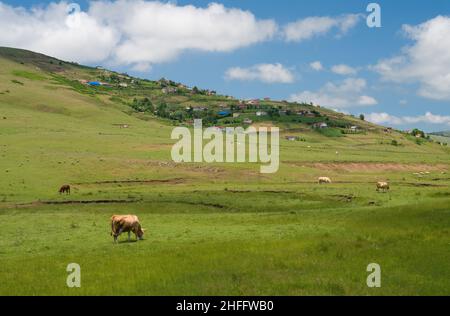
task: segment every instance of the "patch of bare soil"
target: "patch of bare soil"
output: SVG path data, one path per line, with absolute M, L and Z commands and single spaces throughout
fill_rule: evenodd
M 353 195 L 333 195 L 333 197 L 337 198 L 339 201 L 344 202 L 352 202 L 356 197 Z
M 76 185 L 93 185 L 114 184 L 177 184 L 184 183 L 186 179 L 180 178 L 176 178 L 172 179 L 164 179 L 142 180 L 111 180 L 101 181 L 82 183 L 76 183 Z
M 259 193 L 278 194 L 291 194 L 296 193 L 298 192 L 293 191 L 289 191 L 265 190 L 235 190 L 225 189 L 226 192 L 237 194 L 255 193 Z
M 85 200 L 55 201 L 45 201 L 37 202 L 44 205 L 56 205 L 77 204 L 119 204 L 134 203 L 142 201 L 142 199 L 138 200 Z
M 214 166 L 209 166 L 204 164 L 188 163 L 177 163 L 170 161 L 155 161 L 139 160 L 133 159 L 135 160 L 126 160 L 127 165 L 134 164 L 138 164 L 140 165 L 153 167 L 173 169 L 176 168 L 187 171 L 214 173 L 216 174 L 225 172 L 225 169 Z
M 77 200 L 55 201 L 35 201 L 27 203 L 11 204 L 6 206 L 6 208 L 23 208 L 40 206 L 45 205 L 65 205 L 88 204 L 124 204 L 141 202 L 143 199 L 126 200 L 110 199 L 104 199 L 100 200 Z
M 413 164 L 391 163 L 366 163 L 360 162 L 346 163 L 342 163 L 295 163 L 295 165 L 299 165 L 307 167 L 311 167 L 316 169 L 332 171 L 360 172 L 389 171 L 400 171 L 421 172 L 444 171 L 448 169 L 448 166 L 444 164 L 431 165 L 425 164 L 419 164 L 415 163 Z
M 446 185 L 440 184 L 422 183 L 413 183 L 408 182 L 404 183 L 401 183 L 401 184 L 409 186 L 420 187 L 449 187 Z
M 153 151 L 158 150 L 169 149 L 174 145 L 172 144 L 145 144 L 147 145 L 142 145 L 133 147 L 133 149 L 135 149 L 141 151 Z
M 196 206 L 202 206 L 215 208 L 220 209 L 224 209 L 227 207 L 224 205 L 214 203 L 198 202 L 179 201 L 169 201 L 165 203 L 174 203 L 191 205 Z

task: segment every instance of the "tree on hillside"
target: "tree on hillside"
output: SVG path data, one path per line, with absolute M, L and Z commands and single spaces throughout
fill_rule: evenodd
M 146 97 L 140 100 L 139 100 L 136 98 L 133 99 L 132 108 L 137 111 L 140 112 L 153 112 L 154 110 L 153 104 L 152 103 L 149 98 Z
M 159 104 L 156 111 L 156 114 L 161 117 L 168 117 L 167 108 L 167 104 L 164 102 L 163 102 Z
M 280 115 L 278 109 L 277 109 L 273 107 L 269 108 L 267 112 L 270 118 L 271 117 L 279 117 Z
M 420 130 L 416 128 L 417 129 L 414 129 L 411 133 L 412 135 L 417 137 L 418 136 L 422 138 L 425 138 L 425 134 L 424 131 Z
M 365 119 L 365 118 L 364 114 L 360 114 L 359 119 L 360 117 L 360 120 L 364 121 Z

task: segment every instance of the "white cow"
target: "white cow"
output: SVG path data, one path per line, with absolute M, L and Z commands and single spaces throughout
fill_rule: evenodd
M 388 182 L 378 182 L 377 185 L 377 191 L 381 191 L 380 190 L 383 192 L 386 192 L 390 190 L 390 186 Z
M 330 178 L 328 177 L 319 177 L 318 181 L 320 185 L 321 184 L 331 184 L 332 182 Z

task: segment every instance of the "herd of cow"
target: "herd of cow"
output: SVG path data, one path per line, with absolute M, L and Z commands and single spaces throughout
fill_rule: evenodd
M 384 192 L 388 192 L 390 190 L 390 186 L 388 182 L 377 182 L 376 187 L 376 189 L 379 193 L 380 191 Z M 332 182 L 330 178 L 328 177 L 319 177 L 318 182 L 320 184 L 331 184 Z
M 136 215 L 113 215 L 111 218 L 111 234 L 114 238 L 114 242 L 117 243 L 119 236 L 123 233 L 128 233 L 128 241 L 132 240 L 131 239 L 131 233 L 135 234 L 136 240 L 142 240 L 144 233 L 144 229 L 142 228 L 138 218 Z M 377 182 L 376 189 L 378 191 L 386 192 L 390 190 L 389 182 Z M 59 194 L 71 194 L 71 189 L 70 185 L 62 185 L 59 191 Z M 331 184 L 332 182 L 329 177 L 320 177 L 318 180 L 319 184 Z
M 134 233 L 136 240 L 143 240 L 144 230 L 141 226 L 139 219 L 136 215 L 113 215 L 111 218 L 111 234 L 114 238 L 114 242 L 117 243 L 119 236 L 123 233 L 128 233 L 128 241 L 132 240 L 131 239 L 131 233 Z M 59 194 L 65 194 L 70 195 L 71 191 L 70 185 L 63 185 L 59 190 Z

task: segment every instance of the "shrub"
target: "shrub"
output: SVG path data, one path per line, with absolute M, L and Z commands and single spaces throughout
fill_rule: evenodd
M 321 129 L 317 129 L 318 132 L 323 135 L 327 137 L 342 137 L 343 135 L 342 131 L 340 129 L 334 128 L 325 128 Z
M 132 103 L 131 106 L 133 109 L 139 112 L 153 112 L 154 110 L 153 104 L 152 103 L 148 98 L 144 98 L 140 100 L 139 100 L 135 98 Z
M 17 80 L 11 80 L 12 83 L 18 84 L 23 86 L 25 84 Z

